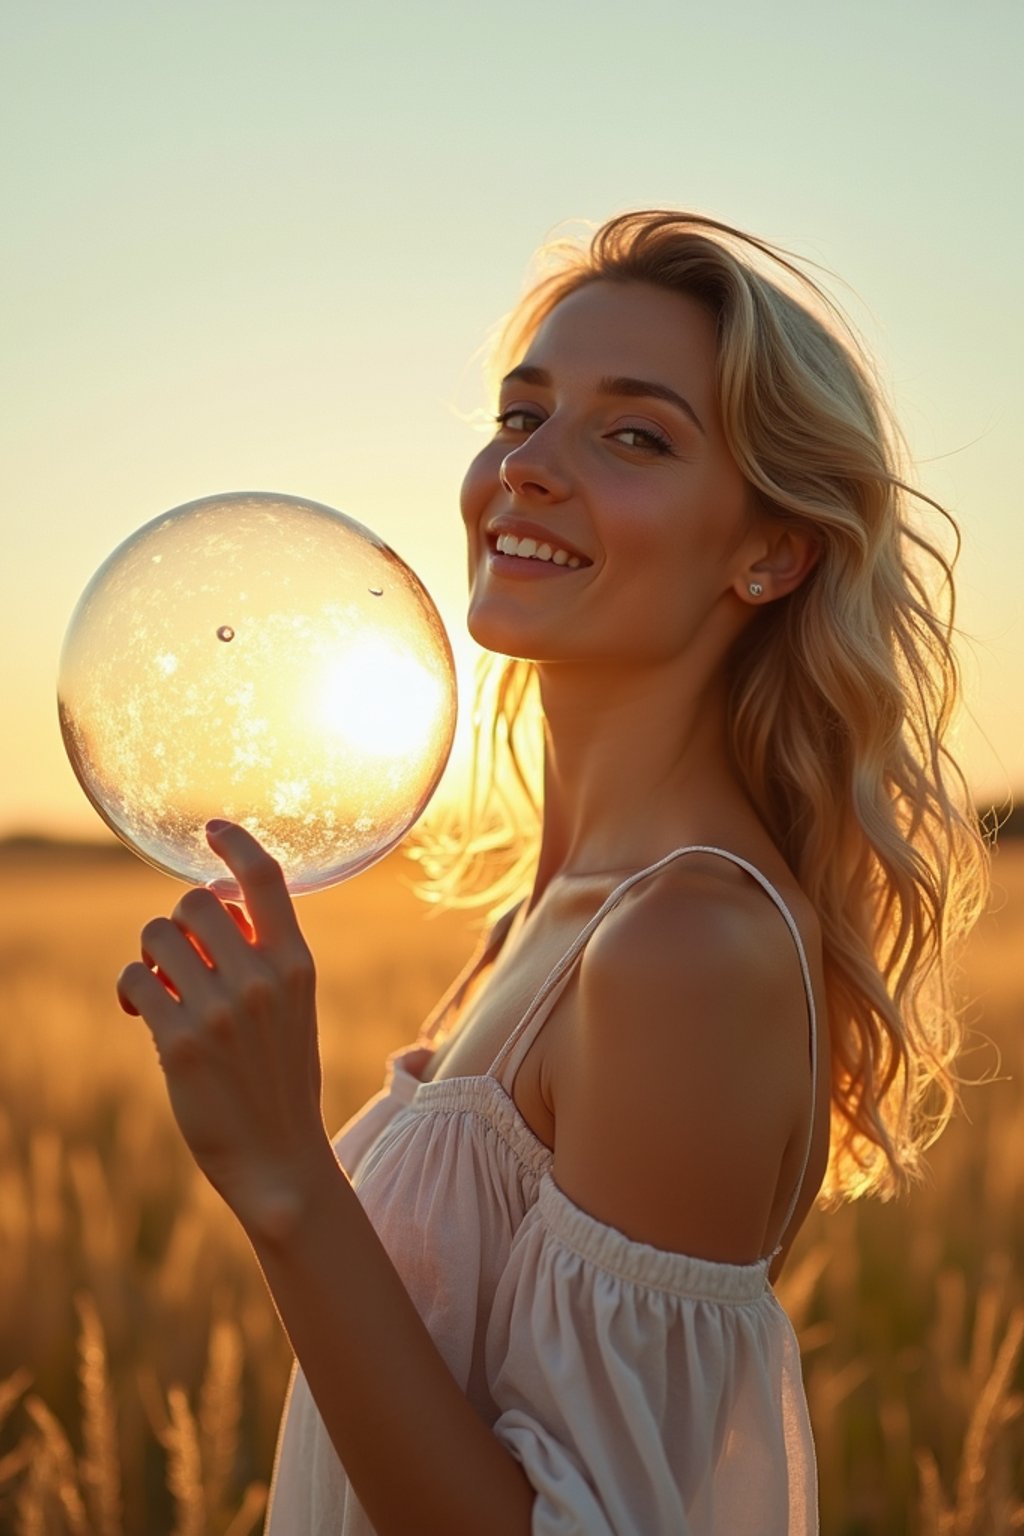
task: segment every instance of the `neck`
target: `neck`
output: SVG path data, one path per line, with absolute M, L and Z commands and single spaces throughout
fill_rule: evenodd
M 676 846 L 708 840 L 712 829 L 734 823 L 737 813 L 749 818 L 751 809 L 738 778 L 728 746 L 726 684 L 719 670 L 711 680 L 688 678 L 679 665 L 585 669 L 564 663 L 538 667 L 546 727 L 544 820 L 533 902 L 556 875 L 585 875 L 641 868 Z

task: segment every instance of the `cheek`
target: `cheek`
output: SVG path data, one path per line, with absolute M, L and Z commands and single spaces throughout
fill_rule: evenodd
M 471 461 L 463 480 L 460 495 L 460 505 L 462 516 L 468 532 L 479 522 L 492 496 L 499 487 L 498 471 L 500 466 L 500 458 L 491 444 Z
M 716 499 L 683 495 L 637 500 L 620 508 L 620 515 L 606 522 L 605 547 L 616 593 L 641 622 L 668 613 L 686 622 L 686 614 L 703 610 L 720 592 L 728 568 L 730 547 L 734 541 L 732 521 Z
M 624 495 L 609 500 L 610 515 L 605 518 L 602 531 L 609 556 L 621 562 L 625 569 L 652 574 L 685 559 L 694 540 L 694 513 L 683 499 L 663 496 L 639 497 L 627 487 Z

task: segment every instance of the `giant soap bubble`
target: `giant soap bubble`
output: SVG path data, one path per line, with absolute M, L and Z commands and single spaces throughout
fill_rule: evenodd
M 293 894 L 324 888 L 370 865 L 394 847 L 421 814 L 447 762 L 455 725 L 455 680 L 450 646 L 438 614 L 418 578 L 376 534 L 340 513 L 308 500 L 267 493 L 238 493 L 201 499 L 155 518 L 117 547 L 91 579 L 72 616 L 61 655 L 58 697 L 62 734 L 74 770 L 91 803 L 117 835 L 155 867 L 189 882 L 227 884 L 225 867 L 207 846 L 203 826 L 214 816 L 241 822 L 279 859 Z

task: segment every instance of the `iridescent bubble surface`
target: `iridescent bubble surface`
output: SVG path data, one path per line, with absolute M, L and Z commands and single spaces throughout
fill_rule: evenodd
M 373 532 L 337 511 L 304 499 L 267 493 L 234 493 L 192 502 L 156 518 L 128 538 L 98 569 L 75 609 L 63 644 L 58 689 L 61 729 L 72 766 L 89 800 L 117 835 L 151 864 L 190 883 L 223 882 L 227 870 L 206 845 L 205 822 L 221 816 L 245 824 L 281 863 L 293 894 L 324 888 L 373 863 L 397 844 L 422 813 L 447 761 L 456 722 L 455 676 L 448 639 L 434 605 L 413 572 Z

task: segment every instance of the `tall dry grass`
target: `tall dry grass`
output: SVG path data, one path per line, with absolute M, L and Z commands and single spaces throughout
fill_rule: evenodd
M 245 1238 L 193 1168 L 172 1124 L 148 1034 L 115 1007 L 112 978 L 134 951 L 141 922 L 172 905 L 181 889 L 124 855 L 74 858 L 41 852 L 0 858 L 0 1531 L 23 1536 L 244 1536 L 260 1527 L 289 1355 Z M 968 1072 L 998 1079 L 965 1092 L 965 1112 L 933 1154 L 931 1182 L 901 1205 L 856 1207 L 810 1219 L 779 1288 L 799 1331 L 819 1456 L 824 1536 L 997 1536 L 1024 1529 L 1024 1429 L 1021 1352 L 1024 1335 L 1024 1115 L 1019 1088 L 1024 1052 L 1024 847 L 1011 847 L 997 857 L 997 907 L 979 930 L 968 958 L 965 988 L 976 1000 L 977 1045 Z M 378 1086 L 383 1055 L 409 1038 L 473 940 L 462 916 L 429 919 L 403 883 L 403 865 L 392 860 L 347 886 L 303 902 L 300 910 L 320 971 L 327 1117 L 338 1124 Z

